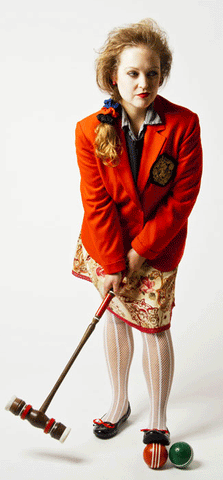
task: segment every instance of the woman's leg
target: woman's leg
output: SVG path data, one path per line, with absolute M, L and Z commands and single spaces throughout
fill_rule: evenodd
M 128 406 L 128 383 L 129 371 L 132 359 L 134 347 L 133 339 L 132 328 L 113 314 L 108 311 L 104 331 L 104 339 L 105 351 L 112 391 L 112 400 L 110 408 L 106 415 L 103 416 L 103 421 L 108 421 L 112 423 L 118 422 L 123 415 L 127 412 Z
M 174 367 L 174 354 L 170 330 L 168 330 L 155 334 L 149 334 L 143 333 L 143 367 L 149 393 L 150 397 L 150 414 L 148 428 L 150 429 L 167 430 L 166 419 L 166 409 L 172 383 Z

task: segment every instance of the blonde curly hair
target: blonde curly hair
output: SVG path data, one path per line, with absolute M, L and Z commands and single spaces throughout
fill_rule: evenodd
M 98 53 L 98 56 L 95 62 L 96 72 L 96 80 L 97 84 L 101 90 L 109 94 L 115 102 L 120 102 L 121 98 L 117 85 L 113 85 L 113 78 L 117 72 L 120 60 L 120 55 L 125 48 L 145 45 L 158 54 L 160 59 L 161 71 L 161 81 L 160 86 L 167 79 L 170 73 L 172 61 L 172 54 L 169 47 L 166 34 L 153 19 L 147 18 L 137 23 L 133 23 L 125 26 L 113 29 L 109 34 L 104 44 Z M 118 164 L 118 160 L 121 150 L 121 144 L 114 126 L 101 123 L 96 127 L 95 151 L 97 156 L 102 160 L 104 164 L 114 166 Z

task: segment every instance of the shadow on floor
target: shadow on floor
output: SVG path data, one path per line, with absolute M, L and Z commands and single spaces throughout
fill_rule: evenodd
M 38 450 L 30 450 L 23 453 L 26 454 L 24 455 L 38 459 L 43 460 L 56 461 L 70 463 L 76 464 L 85 463 L 91 463 L 91 461 L 89 458 L 77 457 L 74 455 L 70 454 L 63 454 L 55 452 L 49 452 Z

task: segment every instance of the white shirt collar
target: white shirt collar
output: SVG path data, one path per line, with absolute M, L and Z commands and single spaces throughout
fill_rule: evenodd
M 137 136 L 133 133 L 129 119 L 126 112 L 124 108 L 122 106 L 122 128 L 124 127 L 128 127 L 130 136 L 131 136 L 133 140 L 140 140 L 144 131 L 144 127 L 147 125 L 151 125 L 162 124 L 162 120 L 158 114 L 154 109 L 153 104 L 148 107 L 146 114 L 145 119 L 139 131 Z

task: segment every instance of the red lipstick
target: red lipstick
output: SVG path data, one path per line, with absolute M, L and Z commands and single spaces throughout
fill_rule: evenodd
M 146 93 L 142 93 L 137 95 L 142 98 L 145 98 L 150 94 Z

